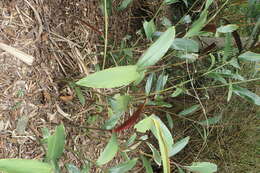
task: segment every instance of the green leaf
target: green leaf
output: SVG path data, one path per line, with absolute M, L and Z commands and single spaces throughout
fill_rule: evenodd
M 239 65 L 237 57 L 233 57 L 235 58 L 232 58 L 229 62 L 230 65 L 238 69 L 242 69 L 240 67 L 240 63 Z
M 217 32 L 224 33 L 230 33 L 238 29 L 240 27 L 238 25 L 232 24 L 227 24 L 229 25 L 222 26 L 218 28 L 217 27 Z
M 231 33 L 227 33 L 225 34 L 225 38 L 224 53 L 223 60 L 226 61 L 227 61 L 230 56 L 232 56 L 233 52 L 232 43 L 232 37 Z
M 233 87 L 232 83 L 229 83 L 229 87 L 228 94 L 227 101 L 228 103 L 231 99 L 233 91 Z
M 75 87 L 75 92 L 79 100 L 82 105 L 85 105 L 85 98 L 80 88 L 79 87 Z
M 199 45 L 196 41 L 189 39 L 181 38 L 178 38 L 174 39 L 174 40 L 171 47 L 172 48 L 176 50 L 184 51 L 189 52 L 198 52 L 199 50 Z
M 138 122 L 134 127 L 138 132 L 145 133 L 148 129 L 149 131 L 152 125 L 153 125 L 151 117 L 146 117 L 146 118 Z
M 258 53 L 256 53 L 248 51 L 238 56 L 239 59 L 247 61 L 256 62 L 260 62 L 260 54 Z
M 63 153 L 64 149 L 65 141 L 65 130 L 63 125 L 58 125 L 60 126 L 56 127 L 55 133 L 51 136 L 48 137 L 48 143 L 47 158 L 50 162 L 51 161 L 57 162 L 57 161 Z
M 144 166 L 146 170 L 146 173 L 153 173 L 153 170 L 150 162 L 145 156 L 141 156 L 142 161 Z
M 145 88 L 145 91 L 146 95 L 149 95 L 151 90 L 154 76 L 154 73 L 152 73 L 148 76 Z
M 141 70 L 139 73 L 139 77 L 134 81 L 133 85 L 136 86 L 140 84 L 141 83 L 145 76 L 146 70 Z
M 161 75 L 159 76 L 156 84 L 156 88 L 155 91 L 157 92 L 163 90 L 166 84 L 168 79 L 168 75 L 164 75 L 164 73 L 161 73 L 163 74 L 159 74 Z
M 166 116 L 169 128 L 172 129 L 173 129 L 173 121 L 172 117 L 168 114 L 166 114 Z
M 126 141 L 125 146 L 129 147 L 130 146 L 133 144 L 137 136 L 135 132 L 130 138 Z
M 127 95 L 128 94 L 124 95 L 116 94 L 113 98 L 112 100 L 111 98 L 111 105 L 113 112 L 117 113 L 120 112 L 124 112 L 128 110 L 129 103 L 131 100 L 131 96 Z
M 163 165 L 163 169 L 164 173 L 169 173 L 171 172 L 170 168 L 169 153 L 169 152 L 166 140 L 164 135 L 163 134 L 159 121 L 155 119 L 153 119 L 153 121 L 156 131 L 156 135 L 159 142 L 160 151 L 162 159 Z
M 139 60 L 138 59 L 137 66 L 140 68 L 138 69 L 142 69 L 148 66 L 151 66 L 157 63 L 166 53 L 170 47 L 175 37 L 175 28 L 173 27 L 171 27 L 161 35 L 158 40 L 149 47 L 147 51 L 143 54 Z
M 222 119 L 222 116 L 216 116 L 212 117 L 207 119 L 207 120 L 201 121 L 198 123 L 204 126 L 216 124 Z
M 109 119 L 105 121 L 104 126 L 103 124 L 102 128 L 105 129 L 109 130 L 115 127 L 118 121 L 121 117 L 123 113 L 121 112 L 117 113 L 116 113 L 112 115 Z
M 118 165 L 114 167 L 109 169 L 108 173 L 124 173 L 130 170 L 135 166 L 138 159 L 137 158 L 132 160 L 131 160 L 124 163 Z
M 143 27 L 147 38 L 152 41 L 152 37 L 154 32 L 156 31 L 156 27 L 153 20 L 152 20 L 148 22 L 146 20 L 143 24 Z
M 103 70 L 89 75 L 86 77 L 78 81 L 76 84 L 82 86 L 96 88 L 112 88 L 119 87 L 130 84 L 132 82 L 138 79 L 140 75 L 137 71 L 137 66 L 133 65 L 128 65 L 130 66 L 120 66 Z
M 254 93 L 245 88 L 240 87 L 236 85 L 233 85 L 233 93 L 234 93 L 239 96 L 246 99 L 251 102 L 259 106 L 260 104 L 260 97 Z
M 83 168 L 81 172 L 82 173 L 90 173 L 91 164 L 90 163 L 86 163 Z
M 196 105 L 194 105 L 178 113 L 178 115 L 183 116 L 185 116 L 193 113 L 197 111 L 200 107 L 200 105 L 198 104 Z
M 41 162 L 36 160 L 18 159 L 0 159 L 0 171 L 2 171 L 5 173 L 37 173 L 53 173 L 53 169 L 51 165 L 46 163 Z
M 75 165 L 71 164 L 66 164 L 66 167 L 68 171 L 68 173 L 81 173 L 81 172 Z
M 185 173 L 184 170 L 183 170 L 179 167 L 177 165 L 178 173 Z
M 227 80 L 226 82 L 225 78 L 222 77 L 221 74 L 219 74 L 215 72 L 210 72 L 212 73 L 208 73 L 207 76 L 208 77 L 213 79 L 217 81 L 219 81 L 224 84 L 227 84 Z
M 120 6 L 116 9 L 120 11 L 125 9 L 134 1 L 132 0 L 123 0 L 120 5 Z
M 171 133 L 167 127 L 160 119 L 160 118 L 154 115 L 150 116 L 153 117 L 151 118 L 157 121 L 155 122 L 158 122 L 160 126 L 160 131 L 161 129 L 162 134 L 164 137 L 168 151 L 170 151 L 170 150 L 172 147 L 173 143 L 173 139 Z M 151 130 L 157 139 L 159 140 L 157 134 L 155 130 L 157 129 L 153 128 L 155 126 L 151 126 Z
M 163 21 L 161 21 L 162 25 L 163 25 L 168 28 L 169 27 L 173 26 L 172 25 L 172 23 L 167 17 L 163 17 L 161 20 Z
M 186 38 L 188 37 L 192 37 L 198 35 L 199 33 L 206 23 L 207 19 L 208 12 L 207 10 L 203 10 L 201 14 L 200 15 L 199 19 L 194 22 L 191 27 L 185 35 L 184 37 Z
M 192 53 L 188 53 L 190 54 L 184 54 L 180 56 L 181 59 L 185 59 L 186 60 L 190 63 L 195 62 L 198 58 L 198 54 Z
M 177 88 L 171 95 L 171 97 L 177 97 L 178 96 L 184 92 L 182 88 Z
M 161 157 L 159 151 L 151 144 L 147 142 L 146 143 L 149 147 L 151 150 L 153 154 L 153 158 L 156 163 L 160 166 L 161 166 Z
M 112 0 L 101 0 L 101 6 L 100 6 L 104 16 L 105 16 L 105 14 L 106 12 L 109 17 L 112 13 Z
M 150 101 L 146 104 L 149 105 L 158 106 L 163 107 L 170 108 L 173 106 L 171 104 L 160 100 L 156 100 L 154 101 Z
M 177 142 L 173 145 L 171 151 L 170 149 L 169 157 L 173 156 L 177 154 L 179 152 L 188 144 L 190 137 L 185 137 L 185 138 Z
M 107 145 L 101 154 L 97 161 L 97 165 L 101 165 L 105 164 L 114 158 L 118 150 L 118 146 L 116 134 L 113 133 Z
M 217 171 L 217 165 L 213 164 L 214 163 L 204 162 L 195 162 L 190 166 L 186 166 L 184 167 L 190 171 L 198 173 L 213 173 Z
M 207 0 L 206 3 L 205 9 L 208 9 L 209 7 L 213 2 L 213 0 Z
M 165 3 L 168 5 L 178 2 L 178 0 L 164 0 L 164 4 Z

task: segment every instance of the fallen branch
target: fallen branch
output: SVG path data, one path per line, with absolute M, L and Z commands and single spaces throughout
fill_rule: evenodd
M 3 43 L 0 43 L 0 49 L 1 49 L 5 51 L 19 59 L 25 63 L 29 65 L 33 65 L 32 64 L 34 60 L 34 57 L 23 52 L 17 49 L 7 45 Z

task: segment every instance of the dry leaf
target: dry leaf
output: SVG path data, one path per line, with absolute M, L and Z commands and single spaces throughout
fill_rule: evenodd
M 73 98 L 73 96 L 60 96 L 60 99 L 65 102 L 71 101 Z

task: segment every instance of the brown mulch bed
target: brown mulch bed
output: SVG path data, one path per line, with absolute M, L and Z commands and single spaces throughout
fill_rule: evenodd
M 39 0 L 15 0 L 11 1 L 5 0 L 0 2 L 0 42 L 4 43 L 35 57 L 34 63 L 30 66 L 1 50 L 0 52 L 0 158 L 29 158 L 40 159 L 44 157 L 45 153 L 40 141 L 43 136 L 41 129 L 48 127 L 52 132 L 56 124 L 64 123 L 66 127 L 67 136 L 65 156 L 62 159 L 62 164 L 73 163 L 81 167 L 83 160 L 95 161 L 106 144 L 109 136 L 99 132 L 91 131 L 75 126 L 66 126 L 71 123 L 79 125 L 84 124 L 88 118 L 93 115 L 106 116 L 104 112 L 96 112 L 94 103 L 96 96 L 91 93 L 86 93 L 86 105 L 82 106 L 77 99 L 74 92 L 69 86 L 67 82 L 73 79 L 78 79 L 93 71 L 95 65 L 102 61 L 103 42 L 102 38 L 104 27 L 104 19 L 100 9 L 100 4 L 98 0 L 60 0 L 56 1 L 50 0 L 43 1 Z M 131 29 L 131 7 L 121 12 L 114 11 L 112 16 L 109 19 L 109 33 L 108 38 L 114 45 L 118 45 L 125 35 L 136 32 Z M 120 162 L 120 156 L 114 161 L 107 166 Z M 98 172 L 102 170 L 93 167 L 91 172 Z M 96 121 L 94 127 L 102 123 Z

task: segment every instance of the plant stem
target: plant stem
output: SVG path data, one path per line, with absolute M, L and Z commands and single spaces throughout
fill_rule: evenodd
M 107 0 L 104 0 L 104 11 L 105 15 L 104 13 L 105 17 L 105 33 L 104 40 L 105 38 L 104 42 L 105 41 L 104 45 L 105 43 L 104 48 L 104 56 L 102 69 L 106 68 L 105 67 L 106 61 L 107 52 L 108 36 L 108 20 L 107 5 Z

